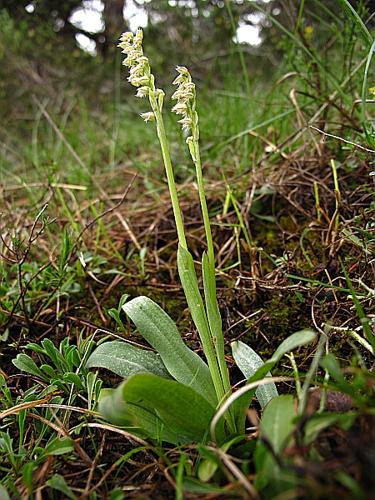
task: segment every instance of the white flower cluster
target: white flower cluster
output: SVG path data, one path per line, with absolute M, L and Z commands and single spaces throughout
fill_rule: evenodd
M 178 86 L 177 89 L 172 96 L 172 99 L 178 101 L 172 109 L 173 112 L 183 117 L 178 121 L 182 126 L 183 130 L 192 131 L 193 135 L 197 124 L 197 115 L 195 111 L 195 85 L 192 81 L 191 75 L 186 67 L 178 66 L 176 69 L 179 74 L 173 82 L 173 84 Z
M 121 35 L 119 46 L 122 50 L 122 53 L 127 55 L 123 62 L 124 65 L 130 68 L 128 80 L 131 84 L 138 88 L 137 93 L 137 97 L 147 97 L 149 90 L 151 72 L 148 58 L 143 55 L 143 50 L 142 46 L 143 38 L 143 32 L 139 28 L 134 36 L 132 32 L 127 32 Z
M 126 57 L 122 64 L 130 68 L 128 80 L 133 86 L 137 87 L 136 97 L 142 98 L 149 97 L 152 107 L 157 105 L 161 111 L 164 93 L 161 89 L 155 89 L 153 74 L 152 76 L 148 58 L 144 56 L 142 44 L 143 40 L 143 31 L 139 28 L 135 35 L 130 32 L 124 32 L 120 38 L 119 46 Z M 156 117 L 154 112 L 141 113 L 141 117 L 147 122 L 154 121 Z

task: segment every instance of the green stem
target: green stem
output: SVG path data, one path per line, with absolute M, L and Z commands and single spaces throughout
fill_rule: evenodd
M 196 157 L 193 160 L 195 165 L 197 181 L 200 202 L 205 231 L 207 246 L 207 253 L 211 266 L 215 266 L 214 248 L 209 216 L 206 198 L 205 194 L 205 190 L 203 178 L 202 168 L 200 156 L 199 145 L 197 141 L 193 141 L 195 142 L 195 153 Z
M 202 167 L 199 146 L 199 130 L 193 130 L 194 155 L 192 157 L 195 166 L 199 197 L 204 224 L 207 246 L 207 254 L 210 271 L 212 278 L 212 283 L 214 288 L 211 299 L 215 302 L 216 313 L 219 319 L 214 324 L 218 326 L 213 329 L 207 304 L 207 300 L 210 300 L 210 297 L 206 297 L 206 308 L 208 316 L 212 340 L 215 349 L 217 362 L 224 392 L 224 400 L 231 394 L 231 387 L 228 368 L 225 359 L 224 338 L 221 325 L 220 313 L 217 302 L 215 272 L 215 259 L 213 241 L 205 192 Z M 229 413 L 229 425 L 235 430 L 235 420 L 230 410 Z
M 183 223 L 182 215 L 178 199 L 178 195 L 174 177 L 173 169 L 171 161 L 167 139 L 163 120 L 161 112 L 157 103 L 150 95 L 150 102 L 156 118 L 157 132 L 161 148 L 168 184 L 176 226 L 179 243 L 183 248 L 187 250 L 187 245 Z
M 215 278 L 215 261 L 213 241 L 208 210 L 205 192 L 200 154 L 198 141 L 195 141 L 195 159 L 194 163 L 195 165 L 198 189 L 206 237 L 207 245 L 207 254 L 212 274 Z M 218 332 L 212 332 L 216 339 L 215 346 L 221 374 L 223 379 L 224 388 L 226 393 L 230 394 L 231 388 L 227 366 L 225 361 L 224 344 L 224 340 L 222 331 Z M 216 298 L 216 282 L 214 278 L 215 290 L 215 300 Z

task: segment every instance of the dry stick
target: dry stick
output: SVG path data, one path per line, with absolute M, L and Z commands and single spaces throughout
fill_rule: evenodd
M 123 430 L 107 424 L 93 423 L 88 423 L 83 426 L 85 426 L 91 428 L 96 428 L 105 430 L 119 434 L 129 440 L 132 441 L 136 442 L 147 447 L 149 446 L 149 443 L 148 443 L 142 439 L 128 432 Z
M 39 407 L 43 404 L 48 402 L 53 396 L 53 394 L 49 394 L 49 395 L 42 399 L 23 403 L 21 403 L 10 408 L 0 413 L 0 420 L 11 415 L 15 415 L 24 410 L 33 408 L 34 407 Z
M 27 188 L 38 188 L 42 187 L 47 188 L 49 187 L 73 190 L 86 191 L 88 186 L 83 186 L 79 185 L 62 183 L 50 183 L 36 182 L 38 183 L 33 183 L 22 185 L 17 185 L 3 186 L 1 187 L 2 191 L 16 191 L 21 190 Z
M 41 229 L 35 233 L 36 226 L 40 218 L 46 209 L 47 208 L 47 204 L 42 207 L 42 208 L 37 215 L 33 223 L 29 236 L 26 249 L 21 258 L 18 258 L 18 252 L 11 250 L 12 252 L 18 260 L 16 261 L 18 269 L 17 271 L 20 293 L 13 306 L 10 312 L 9 317 L 4 327 L 6 329 L 11 321 L 19 302 L 21 302 L 25 321 L 28 327 L 30 327 L 32 323 L 26 312 L 25 296 L 30 284 L 44 269 L 48 267 L 51 263 L 49 262 L 42 266 L 28 281 L 25 285 L 22 282 L 22 266 L 24 263 L 30 252 L 31 246 L 37 239 L 44 230 L 45 224 L 43 223 Z
M 296 97 L 296 93 L 295 89 L 292 89 L 289 96 L 296 110 L 297 115 L 297 119 L 301 128 L 305 127 L 307 122 L 307 121 L 300 108 Z M 314 144 L 320 158 L 322 155 L 322 153 L 320 145 L 316 142 L 315 138 L 312 132 L 310 132 L 310 136 Z
M 77 162 L 90 176 L 94 185 L 99 191 L 111 206 L 113 210 L 117 209 L 111 203 L 107 194 L 101 186 L 89 172 L 87 167 L 67 140 L 64 135 L 55 123 L 49 114 L 46 110 L 46 106 L 41 103 L 34 95 L 33 99 L 39 108 L 41 112 L 53 129 L 56 134 L 65 145 L 73 157 Z M 138 250 L 140 250 L 141 246 L 138 241 L 131 229 L 129 225 L 119 211 L 115 211 L 115 215 L 119 220 L 128 234 L 130 238 Z
M 86 484 L 84 492 L 82 494 L 82 498 L 87 498 L 89 495 L 90 487 L 95 470 L 97 467 L 98 460 L 101 455 L 102 455 L 105 443 L 105 434 L 103 434 L 100 446 L 91 464 Z
M 27 324 L 26 319 L 25 317 L 18 314 L 12 313 L 11 312 L 0 307 L 0 313 L 1 313 L 16 319 L 20 321 L 20 322 L 24 322 L 25 327 Z M 42 321 L 34 320 L 33 318 L 33 324 L 36 325 L 43 327 L 51 327 L 51 324 Z
M 249 494 L 251 499 L 259 500 L 260 497 L 257 491 L 244 474 L 233 462 L 228 455 L 219 448 L 215 450 L 218 456 L 223 462 L 227 468 L 236 478 L 239 482 L 246 490 Z
M 62 424 L 56 415 L 56 414 L 53 415 L 60 426 L 60 427 L 49 420 L 37 414 L 32 413 L 28 413 L 27 416 L 35 419 L 41 422 L 50 427 L 58 433 L 73 440 L 72 443 L 77 453 L 85 464 L 89 467 L 91 467 L 92 461 L 85 451 L 79 444 L 78 442 L 71 438 L 71 437 L 68 431 Z
M 107 215 L 112 212 L 117 210 L 122 204 L 125 200 L 138 174 L 136 173 L 135 173 L 129 183 L 126 189 L 119 202 L 103 212 L 96 217 L 87 224 L 82 230 L 78 236 L 75 246 L 77 245 L 77 243 L 81 238 L 86 231 L 99 220 Z
M 137 173 L 135 173 L 129 183 L 126 189 L 119 202 L 113 206 L 103 212 L 96 217 L 87 224 L 82 230 L 78 236 L 71 250 L 70 255 L 75 251 L 79 241 L 83 235 L 85 231 L 86 231 L 94 224 L 100 219 L 119 208 L 124 201 L 132 186 L 134 181 L 137 177 Z M 60 285 L 60 282 L 52 291 L 47 301 L 48 301 L 58 289 Z M 89 274 L 96 282 L 102 283 L 93 275 L 90 272 Z M 40 308 L 34 316 L 34 317 L 38 316 L 40 312 Z M 45 266 L 41 269 L 43 269 L 48 266 Z M 30 279 L 28 283 L 29 285 L 31 280 Z M 32 322 L 35 323 L 34 318 Z M 34 276 L 32 279 L 36 278 Z M 50 265 L 50 263 L 47 264 Z
M 353 146 L 364 151 L 371 153 L 375 153 L 375 150 L 370 149 L 360 145 L 360 144 L 347 140 L 339 136 L 329 133 L 326 132 L 310 124 L 308 127 L 320 133 L 325 136 L 338 140 L 342 142 Z
M 90 294 L 93 300 L 99 315 L 101 320 L 104 325 L 107 323 L 107 319 L 104 314 L 100 304 L 90 284 L 88 286 Z

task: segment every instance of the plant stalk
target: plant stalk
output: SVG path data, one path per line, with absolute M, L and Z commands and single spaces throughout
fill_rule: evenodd
M 176 226 L 179 243 L 183 248 L 187 250 L 187 245 L 181 210 L 178 199 L 178 195 L 174 177 L 173 169 L 170 156 L 164 124 L 161 112 L 155 98 L 150 95 L 150 103 L 156 118 L 157 132 L 161 148 L 163 160 L 166 172 L 168 185 Z
M 193 139 L 195 148 L 195 157 L 193 161 L 195 165 L 198 189 L 201 208 L 205 231 L 207 246 L 207 254 L 212 275 L 215 278 L 215 261 L 213 241 L 208 210 L 206 198 L 200 154 L 198 141 Z M 227 397 L 231 392 L 231 388 L 228 369 L 225 359 L 224 344 L 224 339 L 222 330 L 218 331 L 213 331 L 211 332 L 214 338 L 214 345 L 217 357 L 225 393 Z M 215 286 L 215 300 L 217 304 L 216 291 L 216 280 L 214 278 L 213 282 Z

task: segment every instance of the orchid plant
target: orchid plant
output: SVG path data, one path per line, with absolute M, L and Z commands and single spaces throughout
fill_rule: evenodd
M 187 68 L 181 66 L 177 67 L 177 76 L 173 83 L 178 87 L 171 98 L 177 102 L 171 110 L 181 117 L 178 122 L 187 136 L 186 142 L 195 168 L 199 197 L 206 238 L 207 251 L 203 252 L 201 265 L 203 289 L 201 293 L 193 257 L 189 251 L 167 138 L 163 119 L 164 91 L 156 87 L 148 58 L 143 53 L 143 32 L 139 29 L 135 34 L 126 32 L 121 37 L 119 46 L 126 57 L 122 63 L 129 68 L 128 81 L 137 88 L 136 97 L 147 98 L 152 109 L 140 115 L 145 121 L 155 123 L 165 169 L 178 238 L 177 266 L 180 279 L 192 318 L 197 329 L 207 363 L 184 343 L 172 319 L 150 298 L 142 296 L 121 304 L 122 309 L 135 325 L 137 329 L 155 351 L 141 349 L 122 341 L 105 342 L 98 346 L 89 359 L 86 366 L 107 368 L 126 379 L 117 389 L 103 389 L 98 409 L 103 417 L 115 424 L 129 428 L 135 434 L 152 439 L 176 444 L 207 441 L 210 437 L 210 425 L 215 420 L 215 426 L 211 428 L 211 437 L 219 443 L 223 443 L 235 436 L 245 434 L 245 414 L 255 390 L 262 407 L 278 394 L 273 379 L 265 380 L 257 387 L 283 355 L 300 345 L 311 342 L 316 334 L 306 329 L 287 338 L 279 347 L 272 358 L 265 363 L 250 347 L 240 342 L 231 343 L 233 356 L 248 382 L 255 382 L 238 398 L 233 397 L 228 368 L 225 358 L 224 337 L 216 290 L 215 255 L 205 191 L 199 145 L 199 122 L 196 107 L 196 87 Z

